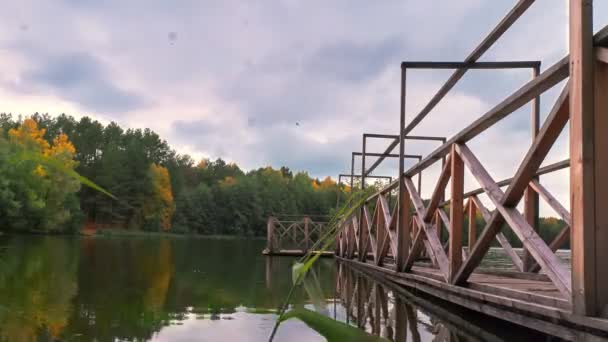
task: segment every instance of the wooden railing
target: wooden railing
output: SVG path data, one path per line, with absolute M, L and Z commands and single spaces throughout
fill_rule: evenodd
M 365 169 L 365 139 L 362 154 L 362 185 L 374 169 L 399 146 L 399 174 L 389 185 L 368 198 L 356 213 L 343 221 L 336 252 L 341 258 L 354 259 L 380 266 L 389 265 L 399 272 L 411 272 L 415 262 L 427 258 L 440 273 L 442 282 L 455 286 L 465 286 L 495 240 L 500 244 L 516 270 L 527 273 L 542 270 L 567 301 L 571 301 L 574 313 L 592 316 L 608 314 L 608 274 L 602 270 L 608 257 L 608 213 L 605 208 L 608 201 L 608 79 L 608 27 L 591 36 L 591 1 L 570 0 L 570 54 L 541 73 L 539 62 L 476 62 L 479 57 L 523 14 L 533 1 L 521 0 L 474 51 L 462 62 L 402 62 L 400 133 L 375 163 Z M 413 130 L 469 69 L 532 68 L 534 78 L 408 169 L 404 167 L 405 141 Z M 530 101 L 532 105 L 532 142 L 512 178 L 496 182 L 469 146 L 470 141 Z M 455 72 L 424 109 L 405 126 L 406 72 L 412 68 L 454 68 Z M 555 171 L 570 166 L 570 212 L 539 181 L 539 175 Z M 553 241 L 543 241 L 538 232 L 538 201 L 540 197 L 568 224 Z M 559 163 L 541 167 L 548 153 L 569 122 L 570 158 Z M 441 160 L 443 165 L 431 196 L 424 201 L 413 179 Z M 539 95 L 570 78 L 541 126 Z M 503 234 L 501 229 L 510 229 L 521 242 L 525 251 L 523 258 L 518 255 Z M 567 265 L 556 256 L 555 251 L 569 240 L 572 247 L 572 265 Z M 475 191 L 464 192 L 464 175 L 466 169 L 481 187 Z M 474 217 L 479 213 L 486 224 L 480 232 L 476 232 Z M 463 246 L 465 216 L 469 217 L 468 246 Z M 387 197 L 393 190 L 397 191 L 397 200 L 389 201 Z M 478 196 L 482 194 L 487 197 L 487 207 Z M 510 146 L 496 146 L 497 152 Z M 448 183 L 450 197 L 445 199 Z M 523 211 L 517 208 L 523 202 Z
M 308 215 L 294 220 L 293 217 L 282 220 L 274 216 L 269 216 L 267 223 L 267 241 L 266 254 L 291 254 L 296 255 L 303 254 L 309 251 L 315 244 L 327 231 L 327 222 L 313 221 Z

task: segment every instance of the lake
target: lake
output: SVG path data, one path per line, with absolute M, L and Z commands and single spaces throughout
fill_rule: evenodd
M 267 341 L 277 318 L 276 312 L 289 292 L 292 282 L 291 266 L 295 259 L 282 257 L 266 257 L 261 255 L 265 240 L 227 239 L 136 237 L 94 237 L 0 236 L 0 341 Z M 291 307 L 309 309 L 337 321 L 360 327 L 368 332 L 391 340 L 426 341 L 440 340 L 467 341 L 547 339 L 542 335 L 416 295 L 364 275 L 329 258 L 324 258 L 313 267 L 303 286 L 296 288 Z M 290 319 L 279 327 L 275 341 L 325 341 L 321 335 L 298 319 Z

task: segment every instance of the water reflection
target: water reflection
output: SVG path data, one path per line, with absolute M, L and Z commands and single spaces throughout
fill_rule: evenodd
M 292 258 L 271 258 L 260 255 L 265 241 L 235 240 L 136 238 L 79 238 L 23 236 L 13 237 L 0 237 L 0 341 L 144 341 L 215 341 L 221 339 L 239 341 L 266 341 L 276 319 L 276 313 L 292 285 L 291 272 Z M 304 283 L 295 293 L 292 307 L 313 310 L 326 316 L 361 328 L 372 334 L 396 341 L 503 340 L 510 334 L 489 332 L 481 327 L 489 321 L 476 318 L 468 313 L 440 310 L 425 302 L 421 296 L 409 296 L 327 257 L 319 261 L 310 272 Z M 290 320 L 280 327 L 276 341 L 324 341 L 320 335 L 300 321 Z

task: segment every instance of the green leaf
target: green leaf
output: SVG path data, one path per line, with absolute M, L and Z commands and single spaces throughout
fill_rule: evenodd
M 283 315 L 280 319 L 281 322 L 294 318 L 298 319 L 327 339 L 328 342 L 343 342 L 341 341 L 357 342 L 388 341 L 388 340 L 380 337 L 371 335 L 361 329 L 349 325 L 339 321 L 334 320 L 326 316 L 310 310 L 301 308 L 295 308 Z

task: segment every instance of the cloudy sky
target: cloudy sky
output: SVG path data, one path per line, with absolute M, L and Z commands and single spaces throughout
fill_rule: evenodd
M 115 121 L 127 127 L 151 127 L 177 149 L 196 157 L 223 157 L 247 169 L 269 165 L 309 171 L 313 176 L 334 176 L 349 169 L 351 151 L 360 150 L 362 132 L 397 133 L 399 106 L 399 63 L 404 60 L 462 60 L 509 10 L 516 0 L 387 0 L 383 1 L 351 0 L 275 0 L 23 0 L 1 2 L 0 11 L 0 111 L 26 115 L 38 111 L 56 115 L 63 112 L 76 116 L 90 115 L 104 122 Z M 452 92 L 413 133 L 450 136 L 530 79 L 530 71 L 470 71 Z M 567 53 L 567 8 L 565 0 L 538 0 L 520 20 L 481 60 L 542 60 L 544 70 Z M 476 139 L 470 146 L 497 179 L 510 176 L 529 145 L 528 106 Z M 417 71 L 409 73 L 407 113 L 411 119 L 449 76 L 450 72 Z M 567 193 L 567 172 L 545 180 L 561 197 Z M 608 2 L 596 0 L 596 29 L 608 22 Z M 548 162 L 561 160 L 568 154 L 565 134 L 550 155 Z M 430 143 L 409 145 L 407 153 L 425 153 L 437 146 Z M 562 85 L 541 98 L 544 116 Z M 388 162 L 377 170 L 379 174 L 393 174 L 396 166 Z M 426 190 L 431 186 L 436 170 L 430 170 L 424 180 Z M 387 141 L 374 141 L 369 148 L 382 152 Z M 476 185 L 467 179 L 468 188 Z

